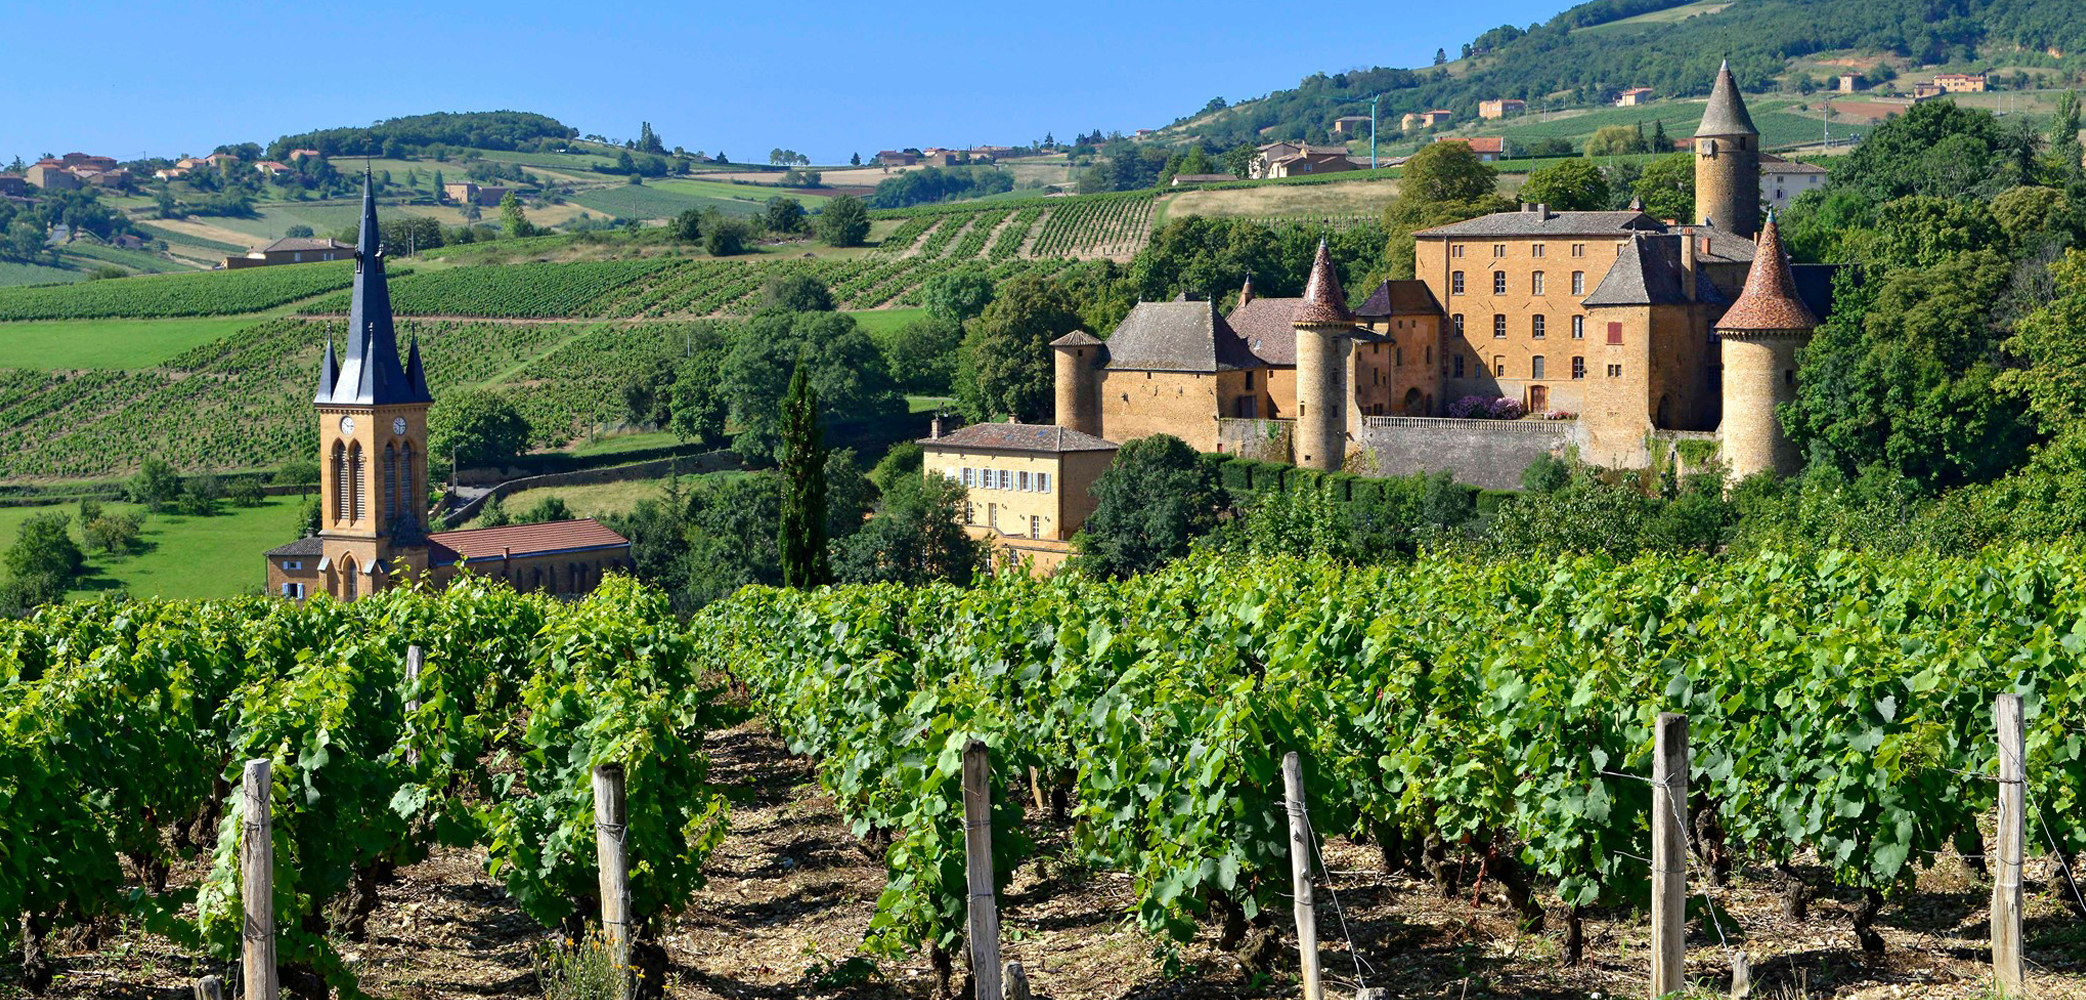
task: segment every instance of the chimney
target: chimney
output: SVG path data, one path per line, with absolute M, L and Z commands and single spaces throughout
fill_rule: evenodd
M 1530 203 L 1522 202 L 1519 205 L 1519 210 L 1524 213 L 1531 211 L 1532 207 Z
M 1250 303 L 1254 298 L 1251 275 L 1249 274 L 1244 281 L 1238 305 L 1242 307 Z
M 940 439 L 943 435 L 943 416 L 938 412 L 931 417 L 930 434 L 930 439 Z
M 1535 210 L 1540 219 L 1545 220 L 1551 219 L 1552 215 L 1546 203 L 1538 203 Z
M 1697 299 L 1697 250 L 1695 233 L 1690 230 L 1682 230 L 1681 261 L 1683 295 L 1686 300 L 1693 301 Z

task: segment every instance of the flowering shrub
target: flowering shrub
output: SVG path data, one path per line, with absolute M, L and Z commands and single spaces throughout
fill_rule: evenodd
M 1448 415 L 1455 418 L 1509 420 L 1518 419 L 1526 414 L 1526 408 L 1520 401 L 1505 397 L 1486 397 L 1473 395 L 1460 398 L 1448 406 Z
M 1577 419 L 1578 414 L 1572 411 L 1557 409 L 1547 411 L 1544 415 L 1543 419 L 1557 421 Z

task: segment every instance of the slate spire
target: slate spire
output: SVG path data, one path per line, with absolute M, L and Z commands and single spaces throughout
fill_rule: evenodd
M 345 359 L 329 398 L 318 402 L 370 405 L 432 402 L 421 379 L 410 379 L 398 351 L 374 199 L 373 181 L 366 167 L 362 217 L 357 243 Z
M 1695 136 L 1699 138 L 1725 136 L 1755 136 L 1759 134 L 1749 115 L 1726 58 L 1720 67 L 1702 119 Z
M 339 376 L 339 368 L 335 353 L 333 339 L 329 333 L 327 340 L 314 402 L 323 403 L 330 400 Z

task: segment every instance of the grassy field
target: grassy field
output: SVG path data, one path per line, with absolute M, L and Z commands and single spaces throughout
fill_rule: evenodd
M 779 195 L 795 198 L 810 209 L 822 206 L 829 197 L 761 186 L 694 179 L 671 178 L 646 181 L 643 185 L 622 184 L 580 192 L 569 199 L 576 204 L 609 216 L 648 219 L 668 219 L 689 208 L 714 208 L 735 214 L 753 214 L 763 209 L 769 198 Z
M 4 261 L 0 261 L 0 287 L 38 284 L 79 282 L 87 279 L 90 275 L 86 271 L 64 268 Z
M 915 321 L 926 316 L 925 308 L 892 308 L 851 312 L 859 327 L 874 338 L 880 335 L 894 332 Z
M 1170 219 L 1193 215 L 1233 218 L 1309 218 L 1354 215 L 1380 215 L 1396 198 L 1399 183 L 1393 179 L 1351 183 L 1277 184 L 1215 190 L 1188 190 L 1161 196 L 1154 211 L 1154 226 Z
M 262 552 L 296 537 L 303 497 L 272 497 L 255 509 L 224 505 L 219 515 L 204 517 L 164 514 L 147 514 L 139 552 L 117 558 L 89 553 L 88 572 L 71 596 L 82 599 L 125 590 L 137 597 L 186 598 L 226 597 L 260 590 L 266 580 Z M 75 539 L 79 536 L 76 506 L 0 508 L 0 539 L 11 544 L 21 524 L 34 514 L 56 511 L 72 516 Z M 111 511 L 138 511 L 134 504 L 110 503 L 104 506 Z
M 555 498 L 563 501 L 575 517 L 597 517 L 630 513 L 641 500 L 662 498 L 667 479 L 663 478 L 587 485 L 546 487 L 515 492 L 502 498 L 502 506 L 509 516 L 519 515 L 545 500 Z M 683 477 L 684 484 L 697 477 Z M 474 521 L 469 527 L 483 526 Z
M 1577 31 L 1593 34 L 1623 34 L 1663 24 L 1668 24 L 1699 16 L 1718 13 L 1732 6 L 1732 0 L 1698 0 L 1681 6 L 1649 12 L 1597 25 L 1577 29 Z
M 0 322 L 0 366 L 46 370 L 96 369 L 117 370 L 151 367 L 197 346 L 220 339 L 263 318 L 252 316 L 154 319 L 105 319 Z

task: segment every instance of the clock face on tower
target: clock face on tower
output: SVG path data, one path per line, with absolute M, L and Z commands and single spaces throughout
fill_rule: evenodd
M 353 416 L 344 416 L 340 418 L 339 425 L 340 432 L 344 435 L 352 435 L 355 430 L 355 422 Z
M 406 434 L 407 430 L 407 421 L 402 417 L 395 417 L 392 423 L 392 427 L 394 434 L 402 436 Z

